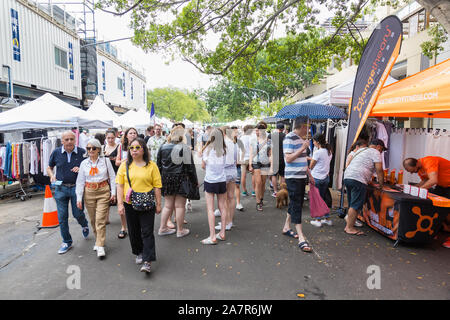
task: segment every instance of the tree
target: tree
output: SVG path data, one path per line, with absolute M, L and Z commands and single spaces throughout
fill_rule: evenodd
M 185 92 L 179 89 L 173 88 L 155 88 L 157 89 L 147 91 L 148 110 L 150 110 L 152 102 L 155 104 L 155 112 L 158 117 L 164 117 L 178 121 L 186 119 L 193 121 L 207 121 L 211 118 L 206 110 L 204 102 L 200 100 L 198 96 L 193 93 Z
M 131 11 L 131 27 L 135 30 L 134 42 L 146 51 L 175 53 L 181 55 L 184 60 L 192 64 L 204 73 L 214 75 L 226 75 L 232 66 L 236 69 L 250 69 L 254 63 L 258 52 L 266 48 L 276 30 L 283 26 L 285 34 L 300 40 L 308 41 L 307 37 L 297 37 L 302 34 L 307 34 L 318 21 L 316 16 L 319 12 L 314 6 L 323 5 L 333 17 L 333 23 L 336 27 L 336 32 L 314 46 L 306 46 L 303 42 L 297 43 L 302 56 L 316 56 L 320 50 L 335 44 L 338 39 L 337 35 L 347 28 L 359 18 L 364 6 L 370 2 L 382 2 L 386 0 L 314 0 L 195 0 L 132 0 L 99 0 L 97 7 L 120 16 Z M 219 36 L 218 42 L 213 48 L 209 48 L 208 40 L 214 35 Z M 162 21 L 162 16 L 169 21 Z M 391 0 L 397 2 L 402 0 Z

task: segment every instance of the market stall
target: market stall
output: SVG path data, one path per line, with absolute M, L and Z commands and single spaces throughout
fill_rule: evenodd
M 393 240 L 411 243 L 426 243 L 432 241 L 440 227 L 442 222 L 450 212 L 450 199 L 437 196 L 419 189 L 411 192 L 408 178 L 404 184 L 392 184 L 380 190 L 372 186 L 367 187 L 366 205 L 358 218 L 367 223 L 370 227 Z M 450 118 L 450 59 L 412 76 L 399 81 L 383 88 L 370 116 L 375 117 L 405 117 L 438 118 Z M 402 147 L 391 141 L 390 148 L 395 152 Z M 395 156 L 402 160 L 409 155 L 400 152 Z M 394 172 L 391 181 L 404 179 Z M 419 191 L 425 192 L 421 197 Z M 447 135 L 444 139 L 450 139 Z
M 363 211 L 357 218 L 362 221 L 375 230 L 389 238 L 397 241 L 396 246 L 399 242 L 418 243 L 426 243 L 432 241 L 450 210 L 450 200 L 442 197 L 432 196 L 424 199 L 419 197 L 404 193 L 402 186 L 386 186 L 381 190 L 369 184 L 367 189 L 366 202 Z

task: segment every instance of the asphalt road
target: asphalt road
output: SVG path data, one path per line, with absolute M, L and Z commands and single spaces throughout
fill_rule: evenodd
M 314 249 L 314 253 L 304 253 L 297 246 L 297 241 L 281 234 L 286 212 L 275 207 L 275 202 L 267 190 L 265 197 L 266 204 L 262 213 L 256 211 L 254 197 L 244 197 L 242 202 L 246 210 L 235 214 L 235 227 L 227 233 L 227 240 L 215 246 L 204 246 L 199 241 L 208 236 L 205 198 L 193 203 L 193 213 L 187 213 L 186 218 L 191 235 L 179 239 L 174 235 L 163 237 L 156 236 L 157 261 L 152 264 L 152 273 L 148 276 L 140 272 L 132 254 L 128 238 L 119 241 L 117 234 L 121 227 L 116 207 L 111 208 L 111 223 L 107 228 L 106 260 L 99 260 L 93 250 L 94 240 L 92 233 L 86 241 L 81 234 L 81 227 L 71 217 L 70 228 L 75 246 L 65 255 L 56 254 L 61 242 L 59 229 L 43 229 L 36 233 L 36 225 L 42 217 L 43 196 L 36 196 L 26 201 L 2 200 L 0 206 L 0 299 L 58 299 L 67 300 L 90 299 L 171 299 L 180 300 L 203 299 L 309 300 L 334 299 L 450 299 L 449 283 L 450 275 L 450 251 L 440 246 L 440 240 L 422 247 L 400 246 L 393 249 L 393 242 L 367 227 L 361 228 L 368 235 L 363 237 L 349 236 L 344 233 L 344 220 L 332 215 L 333 226 L 315 227 L 309 224 L 308 201 L 304 206 L 304 233 Z M 369 289 L 367 283 L 377 283 L 368 278 L 374 275 L 370 265 L 379 268 L 379 289 Z M 79 289 L 73 279 L 76 274 L 80 274 Z M 156 232 L 160 221 L 157 215 L 155 223 Z M 200 169 L 199 178 L 203 181 L 203 173 Z

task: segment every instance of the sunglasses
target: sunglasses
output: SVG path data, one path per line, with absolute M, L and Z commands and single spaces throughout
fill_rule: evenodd
M 130 145 L 129 150 L 140 150 L 141 148 L 141 146 L 139 145 L 137 146 L 131 146 Z
M 86 147 L 86 150 L 89 151 L 94 150 L 92 151 L 97 150 L 97 147 Z

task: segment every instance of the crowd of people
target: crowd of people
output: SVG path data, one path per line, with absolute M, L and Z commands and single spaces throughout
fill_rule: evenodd
M 186 127 L 183 123 L 175 123 L 168 134 L 159 124 L 148 127 L 145 135 L 140 135 L 135 128 L 128 128 L 122 133 L 113 128 L 92 137 L 80 137 L 77 147 L 75 134 L 70 131 L 64 132 L 61 138 L 63 146 L 52 153 L 47 171 L 52 182 L 60 181 L 55 187 L 55 197 L 63 242 L 58 252 L 64 254 L 73 246 L 68 223 L 68 204 L 71 203 L 73 215 L 82 228 L 82 236 L 88 238 L 89 228 L 84 212 L 86 207 L 95 240 L 94 248 L 99 258 L 105 257 L 106 226 L 109 222 L 110 206 L 117 206 L 121 224 L 118 239 L 129 238 L 135 262 L 142 265 L 140 271 L 151 272 L 151 262 L 156 260 L 154 228 L 155 215 L 160 213 L 160 224 L 157 234 L 162 237 L 174 234 L 179 238 L 187 236 L 191 233 L 185 226 L 185 210 L 192 210 L 193 195 L 203 186 L 209 230 L 208 235 L 200 242 L 205 245 L 215 245 L 227 239 L 227 232 L 233 228 L 233 218 L 236 210 L 244 210 L 240 198 L 254 196 L 256 212 L 264 212 L 267 180 L 270 186 L 271 197 L 281 197 L 284 190 L 289 200 L 286 217 L 281 231 L 284 235 L 297 239 L 299 248 L 304 252 L 314 251 L 302 231 L 302 210 L 308 184 L 317 188 L 322 199 L 331 208 L 329 181 L 330 162 L 333 156 L 323 134 L 315 134 L 312 138 L 314 147 L 311 153 L 307 120 L 299 117 L 292 124 L 292 130 L 280 122 L 269 134 L 267 123 L 261 122 L 241 128 L 224 126 L 220 128 L 208 127 L 200 132 Z M 363 205 L 367 185 L 375 172 L 380 187 L 384 181 L 381 163 L 381 153 L 385 148 L 383 141 L 379 140 L 368 141 L 360 140 L 353 146 L 348 158 L 344 175 L 344 184 L 347 191 L 349 208 L 344 231 L 351 235 L 365 235 L 356 228 L 359 224 L 356 218 Z M 314 227 L 333 226 L 328 214 L 310 221 Z M 204 182 L 198 181 L 195 159 L 205 172 Z M 416 173 L 417 162 L 408 161 L 405 165 L 406 169 Z M 246 188 L 248 175 L 251 175 L 251 189 Z M 219 215 L 221 220 L 216 226 L 216 219 Z

